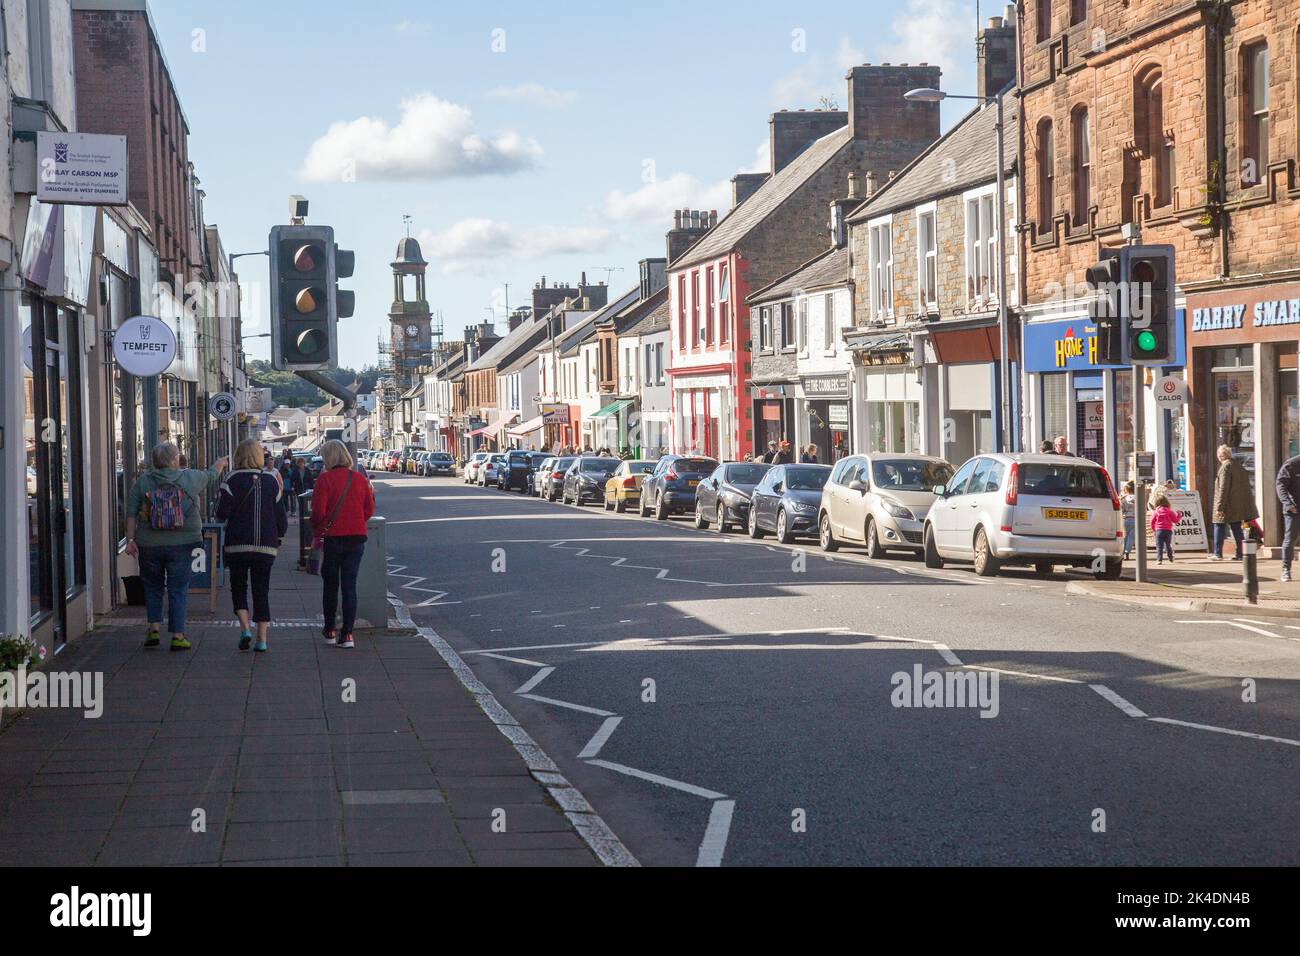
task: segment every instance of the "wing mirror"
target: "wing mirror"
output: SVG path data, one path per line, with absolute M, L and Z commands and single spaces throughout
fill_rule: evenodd
M 933 487 L 932 491 L 936 498 L 943 498 L 946 493 L 946 486 L 941 484 Z
M 779 494 L 783 493 L 784 488 L 782 483 L 778 482 L 773 485 L 772 489 L 774 493 Z
M 867 492 L 868 488 L 867 484 L 863 481 L 859 479 L 855 479 L 848 484 L 849 489 L 864 494 Z

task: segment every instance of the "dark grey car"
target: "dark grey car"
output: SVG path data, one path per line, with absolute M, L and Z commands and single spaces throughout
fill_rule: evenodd
M 773 532 L 781 543 L 791 544 L 796 536 L 816 534 L 817 518 L 823 488 L 831 472 L 831 466 L 807 464 L 786 464 L 772 467 L 754 489 L 748 524 L 749 537 L 760 539 L 769 531 Z
M 609 477 L 621 463 L 620 458 L 584 456 L 575 460 L 566 472 L 561 492 L 563 504 L 571 503 L 579 507 L 588 502 L 603 502 L 605 485 Z
M 709 477 L 701 481 L 697 489 L 695 516 L 695 527 L 705 529 L 712 523 L 716 525 L 718 531 L 725 533 L 733 523 L 743 528 L 747 525 L 752 495 L 755 488 L 772 466 L 759 462 L 734 462 L 719 466 Z

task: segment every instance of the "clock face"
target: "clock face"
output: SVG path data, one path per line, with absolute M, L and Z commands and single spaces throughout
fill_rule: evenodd
M 417 335 L 419 330 L 417 326 L 413 324 L 406 326 L 406 332 L 407 336 L 413 338 Z

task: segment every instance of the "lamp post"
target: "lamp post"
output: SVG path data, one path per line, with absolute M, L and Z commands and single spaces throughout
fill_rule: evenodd
M 232 360 L 231 377 L 232 392 L 235 385 L 235 378 L 238 365 L 238 355 L 234 324 L 234 316 L 231 315 L 231 356 Z M 231 282 L 235 282 L 235 261 L 239 258 L 258 255 L 269 256 L 269 250 L 251 252 L 233 253 L 228 255 L 228 269 Z M 230 452 L 233 457 L 235 443 L 236 427 L 232 418 L 230 429 Z M 242 306 L 240 310 L 241 320 L 241 333 L 238 339 L 261 337 L 269 337 L 269 332 L 264 335 L 243 336 L 242 331 Z
M 1001 95 L 987 96 L 955 95 L 937 89 L 922 88 L 909 91 L 903 95 L 906 101 L 936 103 L 948 98 L 976 100 L 986 104 L 992 101 L 996 106 L 996 206 L 995 220 L 998 237 L 998 317 L 1000 350 L 999 367 L 999 413 L 996 439 L 997 449 L 1004 452 L 1009 450 L 1011 428 L 1008 329 L 1005 238 L 1006 202 L 1004 168 L 1004 115 Z

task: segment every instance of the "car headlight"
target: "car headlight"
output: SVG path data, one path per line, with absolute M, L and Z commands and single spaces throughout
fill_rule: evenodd
M 917 520 L 911 510 L 895 502 L 889 501 L 883 501 L 882 504 L 885 511 L 892 516 L 896 518 L 908 520 Z
M 801 514 L 812 514 L 817 510 L 817 506 L 811 503 L 795 502 L 792 506 L 792 510 Z

